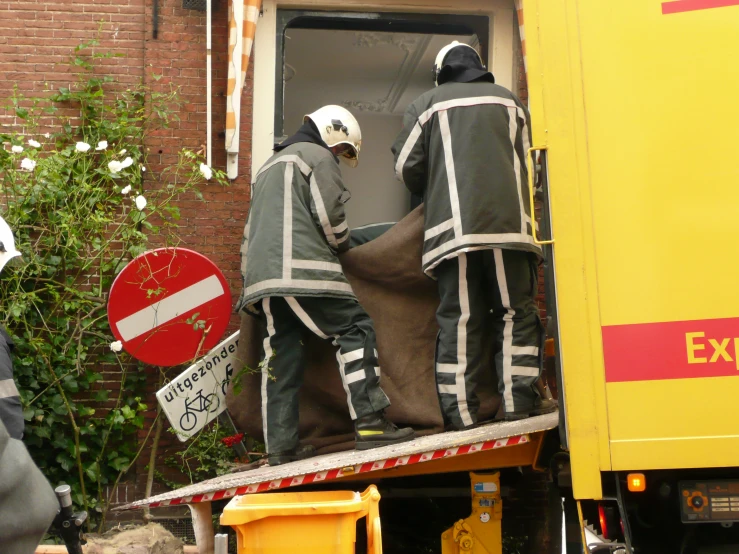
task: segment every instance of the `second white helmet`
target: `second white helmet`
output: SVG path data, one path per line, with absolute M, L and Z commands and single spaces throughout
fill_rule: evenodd
M 327 145 L 334 150 L 334 153 L 347 163 L 351 167 L 356 167 L 358 163 L 359 153 L 361 149 L 362 140 L 361 129 L 355 117 L 346 109 L 337 105 L 327 105 L 304 117 L 304 121 L 311 120 L 316 126 L 320 133 L 322 138 Z
M 433 69 L 434 77 L 434 82 L 438 87 L 438 78 L 441 71 L 444 66 L 444 61 L 448 53 L 453 49 L 459 46 L 466 47 L 474 51 L 484 68 L 484 65 L 479 54 L 475 48 L 467 44 L 454 41 L 453 42 L 443 47 L 438 53 L 435 60 Z

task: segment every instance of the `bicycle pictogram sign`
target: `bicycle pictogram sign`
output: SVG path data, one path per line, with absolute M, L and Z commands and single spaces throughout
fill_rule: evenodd
M 198 419 L 197 413 L 209 413 L 216 412 L 220 406 L 220 400 L 216 394 L 212 393 L 204 396 L 202 390 L 199 390 L 197 395 L 191 400 L 185 399 L 185 412 L 180 419 L 180 428 L 184 431 L 190 431 L 197 425 Z
M 185 441 L 201 429 L 226 409 L 225 397 L 230 379 L 244 367 L 238 362 L 237 351 L 239 336 L 238 332 L 230 336 L 197 362 L 157 392 L 157 398 L 172 427 L 181 441 Z

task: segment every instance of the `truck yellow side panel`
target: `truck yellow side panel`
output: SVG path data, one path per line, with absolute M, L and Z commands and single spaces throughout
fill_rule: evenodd
M 739 423 L 734 406 L 739 395 L 739 288 L 735 286 L 739 263 L 735 229 L 739 220 L 739 166 L 735 149 L 739 133 L 739 0 L 620 0 L 524 0 L 531 105 L 535 143 L 547 145 L 566 402 L 576 495 L 581 498 L 597 497 L 592 465 L 602 470 L 739 466 Z

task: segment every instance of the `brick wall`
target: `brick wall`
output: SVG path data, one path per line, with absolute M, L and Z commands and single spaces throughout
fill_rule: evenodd
M 206 142 L 206 41 L 205 12 L 182 9 L 182 0 L 159 0 L 158 34 L 154 39 L 153 0 L 19 0 L 0 4 L 0 98 L 7 99 L 17 84 L 20 94 L 37 96 L 74 82 L 73 68 L 67 62 L 75 46 L 100 34 L 100 49 L 121 56 L 99 61 L 105 73 L 116 77 L 123 87 L 143 81 L 162 93 L 177 87 L 183 102 L 178 121 L 165 130 L 156 132 L 147 142 L 149 175 L 156 175 L 158 171 L 175 162 L 180 148 L 204 149 Z M 242 102 L 242 134 L 239 177 L 226 188 L 208 184 L 200 188 L 206 202 L 193 198 L 180 198 L 182 246 L 191 248 L 207 256 L 219 266 L 232 286 L 232 294 L 239 295 L 239 251 L 242 231 L 248 208 L 248 189 L 250 165 L 251 81 L 250 76 Z M 213 97 L 213 166 L 225 170 L 224 140 L 227 68 L 227 0 L 214 1 L 212 36 Z M 144 449 L 123 495 L 123 499 L 143 496 L 149 452 Z M 158 370 L 147 369 L 147 428 L 155 417 Z M 180 445 L 166 430 L 162 437 L 160 461 Z M 101 367 L 111 387 L 116 385 L 115 369 Z M 179 476 L 160 462 L 156 468 L 175 481 Z M 149 180 L 144 188 L 160 186 L 157 182 Z M 147 432 L 141 431 L 139 439 L 144 440 Z M 230 330 L 237 328 L 235 316 Z
M 0 82 L 0 97 L 7 97 L 15 83 L 23 93 L 43 93 L 47 84 L 54 89 L 69 83 L 71 68 L 66 64 L 70 51 L 82 41 L 94 37 L 99 26 L 104 30 L 102 47 L 123 55 L 124 59 L 117 58 L 103 61 L 109 66 L 109 72 L 119 77 L 123 83 L 136 83 L 143 74 L 144 44 L 144 0 L 92 0 L 77 2 L 63 1 L 16 0 L 12 2 L 0 2 L 0 74 L 4 75 Z

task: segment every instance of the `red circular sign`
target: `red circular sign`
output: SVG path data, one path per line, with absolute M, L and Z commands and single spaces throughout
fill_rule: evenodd
M 151 365 L 174 366 L 199 358 L 218 343 L 229 323 L 231 312 L 231 295 L 226 279 L 215 264 L 199 253 L 183 248 L 162 248 L 143 253 L 128 264 L 113 282 L 108 303 L 108 320 L 114 336 L 121 341 L 124 349 L 135 358 Z

